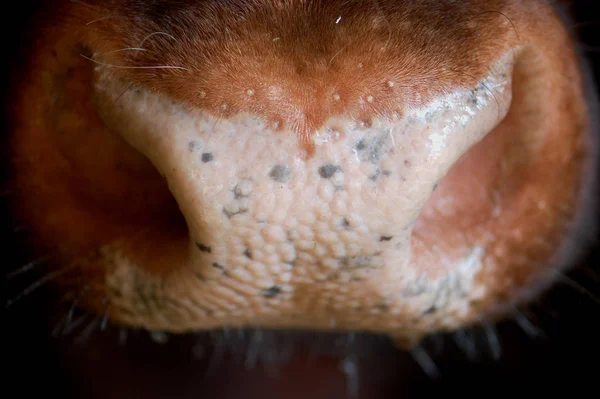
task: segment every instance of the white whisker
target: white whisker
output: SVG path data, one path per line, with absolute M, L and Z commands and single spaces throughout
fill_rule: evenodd
M 98 326 L 100 322 L 99 318 L 94 318 L 81 332 L 77 338 L 75 338 L 74 343 L 79 345 L 85 343 L 89 338 L 94 331 Z
M 73 265 L 66 267 L 56 271 L 50 273 L 36 281 L 25 289 L 18 295 L 12 299 L 7 302 L 5 307 L 8 308 L 18 301 L 27 296 L 46 284 L 55 279 L 76 267 L 78 265 L 74 264 Z
M 569 286 L 578 291 L 589 298 L 595 302 L 595 303 L 600 305 L 600 299 L 599 299 L 583 286 L 576 281 L 564 274 L 560 273 L 557 272 L 558 276 L 559 281 L 560 280 Z
M 99 9 L 96 7 L 91 5 L 80 0 L 69 0 L 73 3 L 77 3 L 83 5 L 92 9 Z
M 115 50 L 100 54 L 102 56 L 110 54 L 112 54 L 125 51 L 147 51 L 149 50 L 139 47 L 129 47 L 131 48 L 126 48 Z
M 43 257 L 38 259 L 37 259 L 28 263 L 9 273 L 5 276 L 5 279 L 8 280 L 12 279 L 33 269 L 37 266 L 47 262 L 48 258 L 49 257 Z
M 391 40 L 392 36 L 392 27 L 390 22 L 386 17 L 385 13 L 380 6 L 378 2 L 378 0 L 373 0 L 373 2 L 378 11 L 382 16 L 386 24 L 388 31 L 388 38 L 385 44 L 382 48 L 381 50 L 385 50 L 389 44 Z
M 416 345 L 411 349 L 411 353 L 413 358 L 427 376 L 433 381 L 438 381 L 442 378 L 439 370 L 437 366 L 433 360 L 421 345 Z
M 108 311 L 106 311 L 103 318 L 100 326 L 100 330 L 103 331 L 106 329 L 110 316 L 110 312 Z
M 82 54 L 79 54 L 84 58 L 97 64 L 100 65 L 112 68 L 121 69 L 173 69 L 180 70 L 189 71 L 187 68 L 178 66 L 163 65 L 155 66 L 122 66 L 105 63 L 95 60 Z
M 86 22 L 86 26 L 106 19 L 111 18 L 111 16 L 104 16 L 106 17 L 102 17 L 91 21 L 87 23 Z
M 348 398 L 358 398 L 360 393 L 359 388 L 359 367 L 357 358 L 355 354 L 350 354 L 344 358 L 341 362 L 341 371 L 345 374 L 346 378 L 346 390 Z
M 477 359 L 477 349 L 475 341 L 473 337 L 464 330 L 457 330 L 453 335 L 455 341 L 459 349 L 464 352 L 467 358 L 472 361 Z
M 262 330 L 258 329 L 254 332 L 249 344 L 244 365 L 248 369 L 252 369 L 256 367 L 259 356 L 261 349 L 263 338 Z
M 173 36 L 165 32 L 155 32 L 146 36 L 141 42 L 138 47 L 142 47 L 149 38 L 156 35 L 163 35 L 168 37 L 176 41 L 177 39 Z
M 87 320 L 90 316 L 89 314 L 84 314 L 75 320 L 63 330 L 63 335 L 67 335 L 74 331 Z
M 515 320 L 518 326 L 530 337 L 535 338 L 542 336 L 543 334 L 524 314 L 517 310 L 515 314 Z
M 490 350 L 492 357 L 496 361 L 500 359 L 502 353 L 502 349 L 500 341 L 498 335 L 494 326 L 484 323 L 483 326 L 488 342 Z

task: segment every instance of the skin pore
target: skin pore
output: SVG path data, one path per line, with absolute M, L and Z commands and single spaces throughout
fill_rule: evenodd
M 589 238 L 593 142 L 584 82 L 570 38 L 548 4 L 525 5 L 521 2 L 445 2 L 440 10 L 425 1 L 401 8 L 394 2 L 325 3 L 305 9 L 290 1 L 281 9 L 263 2 L 116 2 L 68 2 L 43 15 L 45 23 L 15 80 L 19 91 L 9 103 L 8 180 L 15 194 L 8 202 L 13 219 L 29 229 L 26 248 L 39 255 L 41 267 L 16 268 L 16 277 L 33 268 L 40 278 L 8 298 L 11 309 L 40 284 L 54 293 L 66 307 L 53 329 L 79 332 L 85 341 L 99 328 L 114 338 L 122 331 L 149 330 L 158 342 L 168 333 L 227 327 L 197 346 L 205 359 L 219 358 L 219 342 L 231 351 L 240 340 L 246 369 L 260 362 L 278 364 L 289 344 L 276 344 L 280 336 L 270 328 L 341 331 L 344 343 L 338 348 L 335 335 L 326 335 L 324 347 L 343 359 L 341 375 L 351 375 L 356 366 L 346 349 L 378 354 L 372 339 L 345 333 L 346 329 L 380 333 L 408 349 L 430 377 L 440 372 L 418 344 L 423 335 L 477 324 L 490 343 L 492 357 L 498 356 L 494 323 L 500 317 L 517 320 L 527 332 L 531 322 L 519 308 L 562 277 Z M 320 378 L 300 363 L 315 345 L 312 337 L 299 334 L 299 354 L 287 363 L 294 380 Z M 225 362 L 225 368 L 250 390 L 247 375 Z M 446 152 L 431 161 L 436 131 Z M 459 131 L 444 132 L 449 122 L 469 116 Z M 470 343 L 458 335 L 458 347 L 469 354 Z M 78 328 L 75 311 L 91 316 Z M 368 398 L 379 394 L 362 385 L 360 392 Z M 324 369 L 336 369 L 338 363 L 320 360 Z M 254 333 L 239 333 L 237 328 L 257 328 Z M 412 373 L 390 367 L 409 380 Z M 449 26 L 448 15 L 461 22 Z M 101 351 L 90 351 L 100 363 Z

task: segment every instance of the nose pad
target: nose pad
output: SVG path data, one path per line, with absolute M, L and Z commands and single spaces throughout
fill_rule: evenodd
M 510 100 L 510 57 L 506 57 L 491 68 L 491 74 L 473 87 L 456 91 L 433 101 L 426 107 L 365 119 L 333 115 L 310 136 L 314 149 L 307 158 L 303 140 L 289 127 L 300 124 L 292 122 L 282 126 L 245 112 L 220 119 L 201 109 L 193 109 L 147 91 L 134 89 L 101 67 L 96 70 L 96 101 L 99 111 L 106 123 L 149 159 L 164 177 L 187 222 L 190 237 L 185 249 L 164 266 L 193 277 L 185 283 L 188 296 L 203 308 L 202 327 L 256 323 L 266 326 L 303 325 L 312 328 L 329 328 L 332 322 L 349 328 L 378 326 L 383 329 L 396 328 L 407 321 L 401 317 L 385 323 L 368 320 L 384 309 L 408 315 L 414 314 L 398 296 L 398 292 L 418 281 L 424 272 L 446 274 L 437 264 L 418 270 L 412 257 L 411 234 L 415 220 L 437 184 L 456 160 L 470 147 L 482 139 L 506 114 Z M 409 308 L 426 307 L 424 296 L 410 301 Z M 381 309 L 364 319 L 355 309 Z M 332 314 L 341 315 L 338 322 Z

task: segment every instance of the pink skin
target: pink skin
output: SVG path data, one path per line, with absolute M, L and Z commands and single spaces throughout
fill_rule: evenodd
M 421 266 L 412 259 L 411 241 L 412 227 L 434 187 L 461 155 L 484 137 L 506 114 L 510 100 L 510 83 L 506 79 L 511 53 L 499 60 L 476 91 L 460 90 L 432 101 L 424 107 L 406 110 L 394 116 L 371 121 L 369 125 L 343 117 L 332 118 L 315 134 L 316 152 L 309 160 L 302 160 L 295 135 L 275 130 L 259 118 L 245 114 L 222 120 L 202 112 L 190 111 L 164 97 L 129 89 L 101 67 L 97 68 L 96 103 L 104 120 L 142 154 L 146 155 L 166 180 L 187 222 L 190 236 L 185 271 L 161 283 L 164 296 L 182 295 L 202 307 L 189 306 L 194 315 L 179 327 L 159 314 L 151 320 L 132 318 L 126 322 L 164 330 L 186 330 L 255 324 L 272 327 L 355 329 L 387 332 L 425 330 L 441 322 L 444 328 L 454 328 L 470 317 L 469 302 L 485 296 L 485 286 L 474 284 L 474 277 L 481 267 L 485 249 L 475 242 L 462 262 Z M 132 274 L 144 272 L 118 250 L 106 252 L 107 260 L 116 266 L 106 278 L 111 289 L 121 292 L 119 307 L 129 307 L 134 316 Z M 443 309 L 433 318 L 424 317 L 415 322 L 412 317 L 434 306 Z M 456 282 L 452 289 L 441 287 L 449 276 Z

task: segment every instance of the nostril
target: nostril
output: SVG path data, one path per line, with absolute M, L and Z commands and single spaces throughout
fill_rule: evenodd
M 481 259 L 486 266 L 477 277 L 487 289 L 486 299 L 474 306 L 481 314 L 497 316 L 512 309 L 516 304 L 529 301 L 555 280 L 558 273 L 573 262 L 578 255 L 571 244 L 574 236 L 588 236 L 586 217 L 591 211 L 588 190 L 593 160 L 583 127 L 585 123 L 580 96 L 581 83 L 574 70 L 532 47 L 526 47 L 517 51 L 512 75 L 512 102 L 506 117 L 480 142 L 467 151 L 449 171 L 426 204 L 416 223 L 413 238 L 418 248 L 428 255 L 433 247 L 456 262 L 466 258 L 464 253 L 450 255 L 458 248 L 479 248 L 483 255 Z M 573 76 L 572 85 L 563 76 Z

